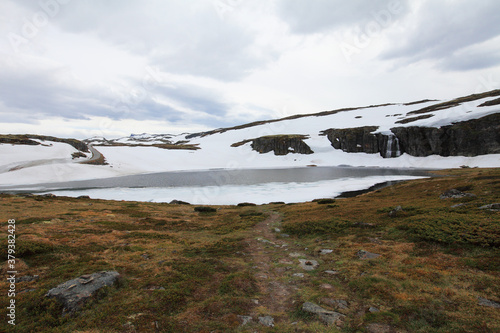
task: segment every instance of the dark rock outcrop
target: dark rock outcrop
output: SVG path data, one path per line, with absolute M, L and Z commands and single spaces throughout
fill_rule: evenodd
M 252 149 L 261 153 L 267 153 L 273 150 L 275 155 L 286 155 L 289 153 L 310 154 L 314 153 L 311 149 L 303 140 L 309 137 L 305 135 L 271 135 L 269 136 L 265 136 L 253 139 L 249 139 L 239 142 L 235 143 L 230 146 L 234 147 L 238 147 L 249 142 L 251 142 Z
M 301 135 L 274 135 L 272 136 L 266 136 L 257 138 L 253 140 L 252 144 L 252 148 L 260 153 L 266 153 L 274 150 L 274 155 L 287 155 L 288 153 L 311 154 L 313 153 L 312 149 L 302 140 L 307 139 L 307 136 Z
M 476 195 L 469 193 L 465 193 L 457 189 L 449 189 L 440 195 L 440 199 L 458 199 L 466 197 L 475 197 Z
M 113 271 L 101 272 L 80 276 L 80 277 L 66 282 L 48 291 L 46 297 L 56 298 L 63 305 L 63 314 L 71 314 L 79 310 L 88 300 L 96 295 L 97 291 L 107 286 L 111 286 L 116 282 L 120 275 L 117 271 Z
M 357 152 L 376 153 L 380 151 L 377 135 L 371 134 L 379 128 L 375 126 L 364 126 L 364 127 L 337 129 L 328 129 L 321 134 L 326 135 L 335 149 L 341 149 L 347 152 Z
M 497 113 L 480 118 L 457 123 L 439 128 L 410 126 L 411 127 L 400 127 L 392 128 L 391 131 L 395 134 L 399 141 L 401 151 L 409 154 L 413 156 L 428 156 L 434 154 L 444 156 L 474 156 L 488 154 L 496 154 L 500 153 L 500 114 Z
M 392 134 L 380 133 L 374 133 L 378 128 L 374 126 L 340 129 L 329 129 L 321 132 L 322 135 L 326 135 L 334 148 L 349 152 L 379 153 L 384 157 L 397 157 L 404 153 L 414 156 L 427 156 L 435 154 L 442 156 L 474 156 L 488 154 L 500 154 L 500 114 L 496 113 L 477 119 L 469 120 L 438 128 L 434 127 L 423 127 L 415 126 L 391 128 Z
M 0 144 L 8 144 L 27 145 L 40 145 L 40 143 L 36 141 L 32 140 L 25 136 L 24 136 L 2 135 L 4 136 L 0 136 Z
M 66 143 L 72 146 L 76 149 L 82 152 L 89 152 L 88 147 L 85 143 L 79 140 L 73 139 L 63 139 L 51 136 L 35 135 L 29 134 L 27 135 L 0 135 L 0 143 L 14 144 L 21 145 L 38 145 L 43 144 L 35 140 L 36 140 Z
M 400 156 L 400 152 L 397 137 L 390 135 L 379 133 L 373 134 L 379 128 L 376 126 L 364 126 L 364 127 L 337 129 L 329 129 L 321 132 L 321 135 L 326 135 L 332 145 L 336 149 L 341 149 L 346 152 L 378 153 L 385 158 Z

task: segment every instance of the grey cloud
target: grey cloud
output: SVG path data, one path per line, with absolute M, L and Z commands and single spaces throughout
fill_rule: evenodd
M 197 117 L 205 119 L 219 119 L 224 117 L 229 110 L 230 106 L 218 100 L 220 96 L 206 88 L 189 85 L 179 85 L 175 88 L 158 86 L 154 86 L 147 90 L 141 89 L 141 81 L 130 80 L 129 86 L 135 86 L 140 93 L 136 96 L 132 90 L 122 90 L 120 94 L 98 87 L 92 88 L 75 86 L 66 80 L 62 79 L 58 70 L 20 71 L 9 70 L 0 64 L 2 75 L 0 79 L 0 105 L 4 123 L 8 121 L 9 110 L 17 110 L 17 120 L 26 123 L 49 117 L 61 117 L 67 119 L 88 119 L 93 116 L 108 117 L 115 120 L 125 119 L 146 120 L 166 120 L 170 122 L 197 121 L 191 118 L 193 113 L 187 113 L 174 107 L 157 102 L 155 97 L 165 97 L 184 107 L 198 112 Z
M 464 71 L 485 69 L 497 66 L 500 64 L 500 52 L 493 53 L 477 52 L 464 52 L 466 53 L 461 53 L 442 60 L 438 63 L 439 68 L 448 71 Z
M 438 60 L 438 65 L 443 69 L 463 70 L 485 68 L 499 64 L 496 56 L 484 54 L 463 54 L 463 50 L 470 46 L 490 40 L 500 34 L 500 2 L 493 0 L 474 1 L 459 0 L 443 2 L 426 1 L 415 14 L 417 22 L 412 30 L 407 32 L 399 39 L 399 43 L 395 40 L 390 48 L 382 54 L 381 58 L 386 60 L 401 59 L 408 63 L 428 59 Z
M 159 87 L 156 91 L 170 98 L 175 100 L 184 106 L 196 111 L 216 116 L 223 116 L 228 112 L 230 105 L 220 102 L 217 95 L 215 94 L 210 95 L 210 93 L 204 89 L 191 87 L 178 87 L 174 88 L 170 87 Z
M 242 78 L 255 68 L 263 66 L 270 58 L 260 57 L 249 52 L 249 48 L 254 42 L 256 37 L 244 26 L 230 15 L 220 16 L 216 7 L 217 1 L 191 1 L 171 0 L 167 1 L 153 0 L 143 2 L 127 0 L 112 0 L 106 1 L 89 0 L 85 1 L 72 1 L 61 7 L 60 12 L 50 20 L 66 32 L 92 34 L 102 40 L 150 59 L 152 63 L 166 71 L 174 73 L 209 77 L 226 80 L 236 80 Z M 41 10 L 35 2 L 28 2 L 31 11 Z
M 344 26 L 356 26 L 376 19 L 384 13 L 390 13 L 390 20 L 397 20 L 407 12 L 409 8 L 407 0 L 397 0 L 393 1 L 379 0 L 363 1 L 365 0 L 313 0 L 309 1 L 297 0 L 280 0 L 278 4 L 278 10 L 279 14 L 289 25 L 293 32 L 306 34 L 320 32 L 327 30 Z M 398 9 L 391 12 L 390 8 Z

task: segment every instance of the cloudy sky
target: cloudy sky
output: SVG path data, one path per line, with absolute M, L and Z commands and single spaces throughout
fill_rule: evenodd
M 110 138 L 136 133 L 177 133 L 198 131 L 302 113 L 311 113 L 338 108 L 395 102 L 408 102 L 427 98 L 444 99 L 500 88 L 500 0 L 490 0 L 161 0 L 1 0 L 0 8 L 0 133 L 33 133 L 82 138 L 98 135 Z

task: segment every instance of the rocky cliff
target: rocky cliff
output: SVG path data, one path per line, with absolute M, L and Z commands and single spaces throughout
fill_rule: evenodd
M 237 147 L 249 142 L 251 142 L 252 149 L 261 153 L 267 153 L 273 150 L 275 155 L 286 155 L 289 153 L 310 154 L 314 153 L 311 149 L 303 140 L 308 138 L 308 136 L 302 135 L 273 135 L 269 136 L 265 136 L 253 139 L 244 140 L 244 141 L 233 144 L 232 147 Z
M 385 158 L 396 157 L 404 153 L 414 156 L 428 156 L 434 154 L 444 156 L 474 156 L 486 154 L 500 154 L 500 114 L 493 114 L 477 119 L 469 120 L 438 128 L 432 127 L 421 127 L 415 126 L 391 128 L 391 133 L 374 133 L 379 127 L 370 126 L 342 129 L 330 129 L 323 131 L 321 135 L 326 135 L 334 148 L 349 152 L 378 153 Z
M 383 133 L 372 134 L 379 128 L 376 126 L 364 126 L 364 127 L 337 129 L 329 129 L 322 132 L 321 135 L 327 136 L 332 145 L 336 149 L 341 149 L 346 152 L 380 153 L 384 158 L 397 157 L 401 154 L 397 137 L 391 134 L 381 134 Z
M 435 154 L 443 156 L 474 156 L 488 154 L 496 154 L 500 153 L 500 114 L 497 113 L 477 119 L 457 123 L 447 126 L 443 126 L 439 128 L 409 126 L 411 127 L 400 127 L 392 128 L 391 130 L 399 140 L 401 152 L 405 152 L 413 156 L 427 156 Z

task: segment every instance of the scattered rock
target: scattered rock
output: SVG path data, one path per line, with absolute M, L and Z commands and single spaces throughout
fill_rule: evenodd
M 303 303 L 302 309 L 303 311 L 315 314 L 324 322 L 328 325 L 336 325 L 338 326 L 342 324 L 345 315 L 332 311 L 324 309 L 320 306 L 310 302 Z
M 63 315 L 74 313 L 82 307 L 90 298 L 94 296 L 97 291 L 106 286 L 111 286 L 116 282 L 120 275 L 117 271 L 104 271 L 92 274 L 83 275 L 78 278 L 68 281 L 48 291 L 46 297 L 56 298 L 63 306 Z
M 370 333 L 390 333 L 391 329 L 391 327 L 390 326 L 386 324 L 372 323 L 367 326 L 367 332 Z
M 288 234 L 283 233 L 279 234 L 280 237 L 287 238 L 291 236 Z
M 191 205 L 190 203 L 178 200 L 174 200 L 176 199 L 172 200 L 169 204 L 182 205 Z
M 269 316 L 265 316 L 263 317 L 259 317 L 259 323 L 263 325 L 263 326 L 270 327 L 274 327 L 274 321 L 273 317 Z
M 253 318 L 250 316 L 243 316 L 239 315 L 237 316 L 241 323 L 240 327 L 241 326 L 244 326 L 251 322 L 252 322 Z
M 340 299 L 334 299 L 326 298 L 322 298 L 321 301 L 323 303 L 332 307 L 333 307 L 338 310 L 346 310 L 349 308 L 348 305 L 347 301 Z
M 40 276 L 36 275 L 31 276 L 27 275 L 16 279 L 15 283 L 25 282 L 29 282 L 34 281 L 39 279 L 39 277 Z
M 274 230 L 276 233 L 280 233 L 282 231 L 278 228 L 274 228 Z
M 403 208 L 401 208 L 403 207 L 399 205 L 394 208 L 394 209 L 390 211 L 388 215 L 391 217 L 395 217 L 401 214 L 401 212 L 404 212 Z
M 380 311 L 378 308 L 374 307 L 369 307 L 368 311 L 371 313 L 373 313 L 380 312 Z
M 317 261 L 313 260 L 301 259 L 299 259 L 300 265 L 301 268 L 307 271 L 311 271 L 316 269 L 319 265 Z
M 280 259 L 279 262 L 281 264 L 292 265 L 293 263 L 294 262 L 288 259 Z
M 334 287 L 332 285 L 328 284 L 324 283 L 326 284 L 321 284 L 321 285 L 320 287 L 324 289 L 334 289 Z
M 357 255 L 361 260 L 374 259 L 381 256 L 380 254 L 371 253 L 367 251 L 363 250 L 361 250 L 357 252 Z
M 354 222 L 352 226 L 356 227 L 365 228 L 371 228 L 375 227 L 375 224 L 371 223 L 360 222 L 356 222 L 355 224 Z
M 378 244 L 382 244 L 382 240 L 381 242 L 380 239 L 376 238 L 370 238 L 369 236 L 368 240 L 372 243 Z
M 305 274 L 303 273 L 294 273 L 293 276 L 295 277 L 304 278 L 305 276 Z
M 490 204 L 479 207 L 479 209 L 486 209 L 492 211 L 500 211 L 500 203 L 494 203 Z
M 339 274 L 339 272 L 334 270 L 327 270 L 323 272 L 329 275 L 335 275 Z
M 321 255 L 324 255 L 329 254 L 333 252 L 333 250 L 329 249 L 321 249 L 320 252 Z
M 468 203 L 459 203 L 461 204 L 456 204 L 449 207 L 452 208 L 458 208 L 464 206 L 468 205 L 466 204 Z
M 484 306 L 496 308 L 500 309 L 500 304 L 490 300 L 480 297 L 478 297 L 479 305 Z
M 154 291 L 155 290 L 165 290 L 165 288 L 161 286 L 152 286 L 144 288 L 144 290 Z
M 469 193 L 465 193 L 457 189 L 451 189 L 444 192 L 444 193 L 440 195 L 440 199 L 450 199 L 448 198 L 457 199 L 467 197 L 474 197 L 477 195 Z
M 38 290 L 36 289 L 26 289 L 21 291 L 17 294 L 19 294 L 27 292 L 32 292 Z
M 294 253 L 290 253 L 289 256 L 294 257 L 300 257 L 305 255 L 300 253 L 295 252 Z
M 257 241 L 274 246 L 278 244 L 276 244 L 266 239 L 261 238 L 257 238 Z

